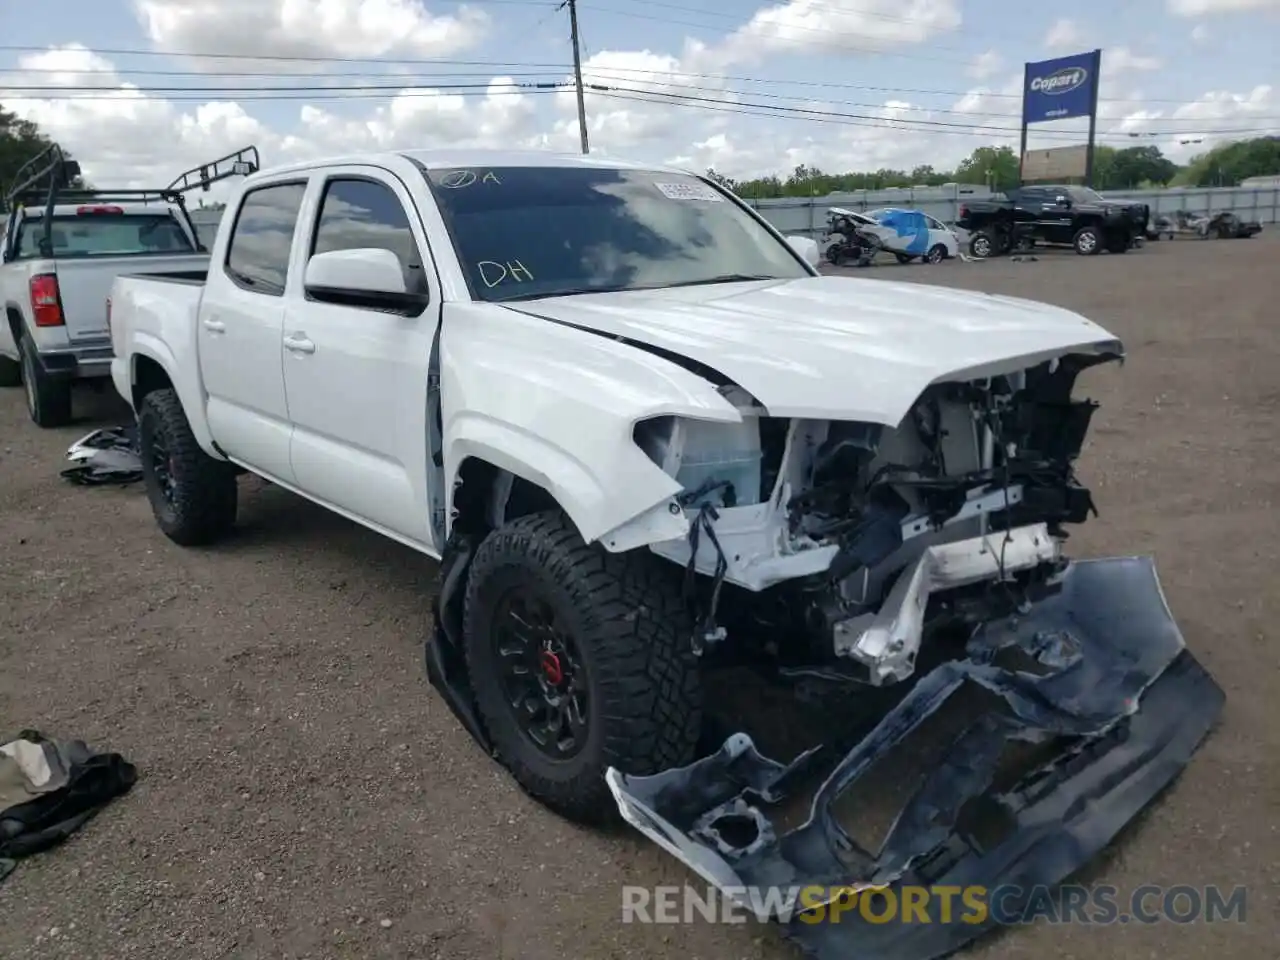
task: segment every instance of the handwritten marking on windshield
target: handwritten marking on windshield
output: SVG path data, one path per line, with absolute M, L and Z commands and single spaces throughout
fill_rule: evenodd
M 490 261 L 478 261 L 476 266 L 482 280 L 489 289 L 493 288 L 508 280 L 518 283 L 530 282 L 534 280 L 532 273 L 518 260 L 512 260 L 505 263 Z
M 456 170 L 444 175 L 440 178 L 439 185 L 446 189 L 460 189 L 471 186 L 477 183 L 501 185 L 501 181 L 493 171 L 485 171 L 482 175 L 472 170 Z
M 673 200 L 694 200 L 718 202 L 723 202 L 723 197 L 714 189 L 704 184 L 696 182 L 655 182 L 654 186 L 666 197 Z

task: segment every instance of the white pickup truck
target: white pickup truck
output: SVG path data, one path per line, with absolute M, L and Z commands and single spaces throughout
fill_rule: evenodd
M 226 207 L 205 279 L 143 275 L 118 278 L 112 295 L 113 381 L 139 415 L 145 486 L 161 530 L 176 543 L 195 546 L 229 534 L 237 513 L 237 475 L 249 470 L 443 563 L 427 672 L 461 720 L 531 794 L 568 816 L 590 820 L 614 810 L 715 882 L 731 887 L 754 865 L 796 854 L 763 826 L 737 848 L 717 823 L 752 818 L 793 770 L 758 756 L 742 734 L 701 755 L 702 671 L 728 659 L 767 665 L 777 679 L 812 678 L 857 692 L 899 685 L 914 692 L 847 758 L 826 794 L 837 793 L 968 677 L 1012 707 L 961 744 L 967 758 L 936 769 L 952 785 L 931 798 L 942 811 L 911 843 L 941 842 L 958 804 L 980 791 L 1005 739 L 1090 738 L 1126 724 L 1130 737 L 1058 788 L 1027 808 L 1036 830 L 1065 833 L 1042 862 L 1019 853 L 985 859 L 965 882 L 998 885 L 1004 864 L 1026 883 L 1087 858 L 1179 770 L 1220 707 L 1221 695 L 1185 652 L 1149 562 L 1139 558 L 1072 563 L 1062 557 L 1063 524 L 1083 522 L 1093 505 L 1073 470 L 1095 404 L 1070 396 L 1080 370 L 1122 355 L 1113 335 L 1065 309 L 1005 297 L 904 283 L 819 275 L 813 241 L 785 238 L 740 200 L 702 177 L 659 167 L 537 153 L 410 151 L 291 165 L 251 175 Z M 808 827 L 824 833 L 806 864 L 768 867 L 794 879 L 825 865 L 817 851 L 835 836 L 823 805 Z M 962 655 L 915 678 L 916 660 L 936 662 L 943 632 L 960 625 Z M 1144 770 L 1138 784 L 1106 779 L 1122 761 Z M 1015 652 L 1032 667 L 1000 667 Z
M 79 163 L 64 159 L 56 144 L 24 165 L 6 196 L 9 212 L 0 235 L 0 299 L 7 319 L 0 327 L 0 386 L 25 386 L 29 415 L 41 427 L 58 427 L 71 422 L 73 381 L 109 378 L 112 351 L 107 321 L 107 298 L 116 276 L 141 267 L 159 271 L 207 271 L 208 255 L 184 206 L 183 192 L 223 179 L 215 173 L 217 164 L 235 159 L 240 165 L 222 176 L 245 174 L 256 168 L 256 150 L 250 149 L 185 173 L 164 189 L 76 189 L 68 186 L 79 173 Z M 254 163 L 243 162 L 251 151 Z

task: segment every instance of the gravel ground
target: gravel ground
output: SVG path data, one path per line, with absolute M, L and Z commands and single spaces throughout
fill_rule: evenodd
M 43 432 L 28 422 L 19 390 L 0 393 L 0 729 L 33 727 L 123 753 L 140 767 L 140 783 L 60 850 L 30 859 L 0 889 L 0 958 L 496 958 L 798 958 L 797 954 L 766 926 L 628 926 L 620 923 L 621 884 L 682 884 L 688 875 L 674 861 L 627 831 L 589 832 L 563 823 L 527 799 L 470 741 L 426 683 L 420 654 L 436 569 L 417 555 L 270 486 L 244 480 L 242 529 L 235 541 L 208 551 L 180 550 L 158 534 L 141 489 L 77 488 L 57 479 L 67 444 L 99 422 L 118 422 L 123 410 L 108 397 L 85 394 L 82 424 Z M 1224 721 L 1173 789 L 1113 847 L 1088 879 L 1129 890 L 1143 883 L 1249 885 L 1248 924 L 1028 928 L 986 939 L 972 956 L 1182 960 L 1223 955 L 1275 957 L 1280 753 L 1275 690 L 1280 644 L 1278 427 L 1280 342 L 1275 333 L 1277 242 L 1267 237 L 1252 241 L 1159 243 L 1125 256 L 1043 255 L 1038 262 L 886 266 L 862 275 L 966 287 L 1042 299 L 1085 312 L 1125 338 L 1132 357 L 1125 368 L 1089 372 L 1083 386 L 1104 403 L 1079 472 L 1094 489 L 1103 515 L 1071 540 L 1075 554 L 1155 553 L 1169 599 L 1192 647 L 1229 694 Z

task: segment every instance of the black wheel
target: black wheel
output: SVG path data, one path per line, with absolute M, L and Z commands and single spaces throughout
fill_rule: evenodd
M 832 265 L 839 266 L 842 259 L 842 246 L 839 242 L 835 242 L 828 247 L 825 253 L 826 258 Z
M 693 761 L 701 729 L 701 686 L 691 644 L 692 627 L 671 570 L 649 553 L 613 554 L 584 543 L 570 522 L 558 511 L 522 517 L 491 533 L 479 547 L 469 573 L 464 616 L 465 654 L 477 707 L 499 758 L 526 792 L 560 814 L 581 823 L 611 820 L 617 813 L 603 776 L 611 765 L 628 774 L 645 775 Z
M 27 405 L 30 417 L 41 428 L 50 428 L 65 426 L 72 421 L 71 384 L 69 380 L 50 377 L 36 358 L 36 349 L 24 335 L 18 342 L 18 349 L 21 359 L 22 381 L 25 387 Z
M 1133 244 L 1128 237 L 1122 237 L 1110 241 L 1107 245 L 1108 252 L 1114 254 L 1123 254 L 1127 252 Z
M 916 258 L 913 256 L 901 253 L 894 253 L 895 257 L 900 264 L 909 264 Z
M 974 257 L 982 259 L 990 257 L 995 249 L 995 245 L 991 236 L 986 232 L 979 232 L 972 235 L 969 244 L 969 248 L 970 254 Z
M 1095 226 L 1085 226 L 1076 232 L 1073 238 L 1072 244 L 1077 254 L 1086 256 L 1098 254 L 1103 246 L 1101 234 Z
M 237 485 L 234 465 L 211 457 L 202 450 L 194 436 L 176 393 L 171 388 L 150 392 L 142 403 L 139 415 L 139 437 L 144 485 L 158 524 L 165 535 L 181 546 L 209 544 L 227 534 L 234 526 L 237 508 Z
M 942 244 L 936 244 L 929 249 L 925 257 L 925 261 L 930 264 L 936 264 L 941 263 L 946 258 L 947 254 L 946 247 Z
M 16 387 L 22 385 L 22 375 L 20 362 L 7 357 L 0 356 L 0 387 Z

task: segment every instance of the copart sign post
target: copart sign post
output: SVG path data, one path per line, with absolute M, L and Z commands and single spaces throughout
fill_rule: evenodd
M 1024 75 L 1020 162 L 1026 158 L 1028 129 L 1031 124 L 1056 121 L 1085 116 L 1089 118 L 1085 180 L 1091 186 L 1092 180 L 1099 82 L 1102 50 L 1098 49 L 1052 60 L 1025 64 Z

